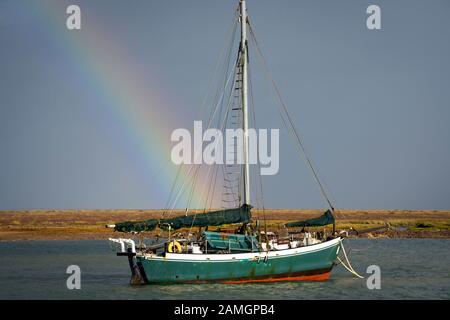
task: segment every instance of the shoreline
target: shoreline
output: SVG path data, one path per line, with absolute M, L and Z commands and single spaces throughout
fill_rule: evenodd
M 0 239 L 0 243 L 21 242 L 32 242 L 47 241 L 51 242 L 56 241 L 108 241 L 108 238 L 113 238 L 124 237 L 118 235 L 118 234 L 106 237 L 102 237 L 98 234 L 80 237 L 46 237 L 42 238 L 40 237 L 8 238 L 4 238 Z M 345 239 L 358 239 L 381 240 L 414 240 L 421 239 L 434 240 L 438 239 L 445 240 L 450 240 L 450 236 L 447 234 L 441 234 L 437 233 L 434 235 L 420 235 L 422 234 L 414 235 L 399 235 L 393 236 L 384 234 L 373 236 L 350 236 Z M 125 236 L 125 238 L 133 238 L 134 236 Z
M 136 221 L 160 217 L 163 211 L 159 210 L 26 210 L 22 211 L 0 211 L 0 241 L 12 241 L 41 240 L 51 241 L 70 240 L 106 240 L 110 237 L 127 237 L 127 234 L 115 232 L 110 229 L 106 229 L 104 225 L 122 221 Z M 350 236 L 349 238 L 362 238 L 377 239 L 384 238 L 395 239 L 428 238 L 450 239 L 450 211 L 426 210 L 336 210 L 336 229 L 348 229 L 352 227 L 358 231 L 388 225 L 390 229 L 386 230 L 366 233 L 358 236 Z M 253 210 L 253 219 L 259 219 L 266 215 L 268 230 L 277 230 L 286 222 L 311 218 L 321 214 L 322 210 L 300 209 L 266 209 L 264 213 L 259 210 Z M 144 237 L 157 235 L 164 236 L 162 229 L 150 233 L 146 233 Z M 184 210 L 175 210 L 172 216 L 184 214 Z
M 25 232 L 15 232 L 12 234 L 8 232 L 0 232 L 0 242 L 33 241 L 72 241 L 107 240 L 110 238 L 127 237 L 132 238 L 136 236 L 122 233 L 107 233 L 105 234 L 100 232 L 96 233 L 85 233 L 66 235 L 52 234 L 54 235 Z M 357 236 L 348 236 L 347 239 L 369 239 L 373 240 L 384 239 L 450 239 L 450 231 L 445 230 L 433 231 L 415 231 L 417 232 L 388 230 L 387 232 L 381 232 L 369 233 Z M 147 238 L 151 236 L 150 234 L 143 236 Z

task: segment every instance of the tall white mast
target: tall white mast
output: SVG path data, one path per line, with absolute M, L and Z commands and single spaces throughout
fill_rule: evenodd
M 243 126 L 244 142 L 243 141 L 244 152 L 244 204 L 250 205 L 250 182 L 249 159 L 249 150 L 248 127 L 248 107 L 247 84 L 248 53 L 247 38 L 247 25 L 246 27 L 247 19 L 246 4 L 245 0 L 240 0 L 241 29 L 241 47 L 240 45 L 241 53 L 242 81 L 242 100 L 243 122 Z

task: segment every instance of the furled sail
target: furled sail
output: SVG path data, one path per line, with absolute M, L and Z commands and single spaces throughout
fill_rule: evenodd
M 323 226 L 333 224 L 335 223 L 335 219 L 331 211 L 327 210 L 324 214 L 319 217 L 300 221 L 291 222 L 286 224 L 285 226 L 288 227 L 302 227 L 306 226 L 311 227 Z
M 251 206 L 245 204 L 238 208 L 215 211 L 203 214 L 198 214 L 185 216 L 181 216 L 169 219 L 152 219 L 136 222 L 131 221 L 127 222 L 118 223 L 114 226 L 116 231 L 125 232 L 138 232 L 151 231 L 158 227 L 167 231 L 170 225 L 171 230 L 186 227 L 194 227 L 217 226 L 226 224 L 241 223 L 246 223 L 250 222 L 251 216 Z
M 150 231 L 154 230 L 157 226 L 160 220 L 156 219 L 148 219 L 150 220 L 140 221 L 129 221 L 118 223 L 116 223 L 114 227 L 115 231 L 124 232 L 139 232 Z

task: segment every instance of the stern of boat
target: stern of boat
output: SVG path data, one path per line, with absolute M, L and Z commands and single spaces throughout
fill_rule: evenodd
M 117 238 L 109 238 L 110 243 L 115 247 L 117 256 L 125 256 L 128 258 L 129 266 L 131 271 L 131 275 L 130 284 L 135 285 L 140 285 L 146 283 L 145 278 L 145 272 L 138 262 L 136 258 L 136 248 L 135 241 L 131 239 Z

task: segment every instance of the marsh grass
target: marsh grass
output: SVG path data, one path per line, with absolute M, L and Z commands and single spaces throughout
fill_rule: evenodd
M 26 210 L 24 211 L 0 211 L 0 240 L 88 239 L 104 239 L 110 236 L 117 236 L 122 235 L 105 228 L 105 224 L 112 224 L 122 221 L 136 221 L 162 217 L 163 210 Z M 423 211 L 399 210 L 367 210 L 343 209 L 336 211 L 337 229 L 344 229 L 353 228 L 360 230 L 383 226 L 387 223 L 394 228 L 400 227 L 412 232 L 426 232 L 432 236 L 433 232 L 450 231 L 450 211 L 427 210 Z M 264 213 L 257 209 L 252 211 L 253 219 L 259 219 L 261 226 L 265 226 L 262 220 L 265 215 L 268 229 L 273 230 L 280 228 L 287 222 L 312 218 L 321 214 L 324 210 L 302 209 L 266 209 Z M 172 217 L 183 214 L 185 210 L 173 211 Z M 234 230 L 237 226 L 224 226 L 220 229 Z M 165 234 L 160 229 L 151 234 Z M 331 226 L 316 229 L 320 230 L 330 230 Z M 190 213 L 201 213 L 203 210 L 194 210 Z

